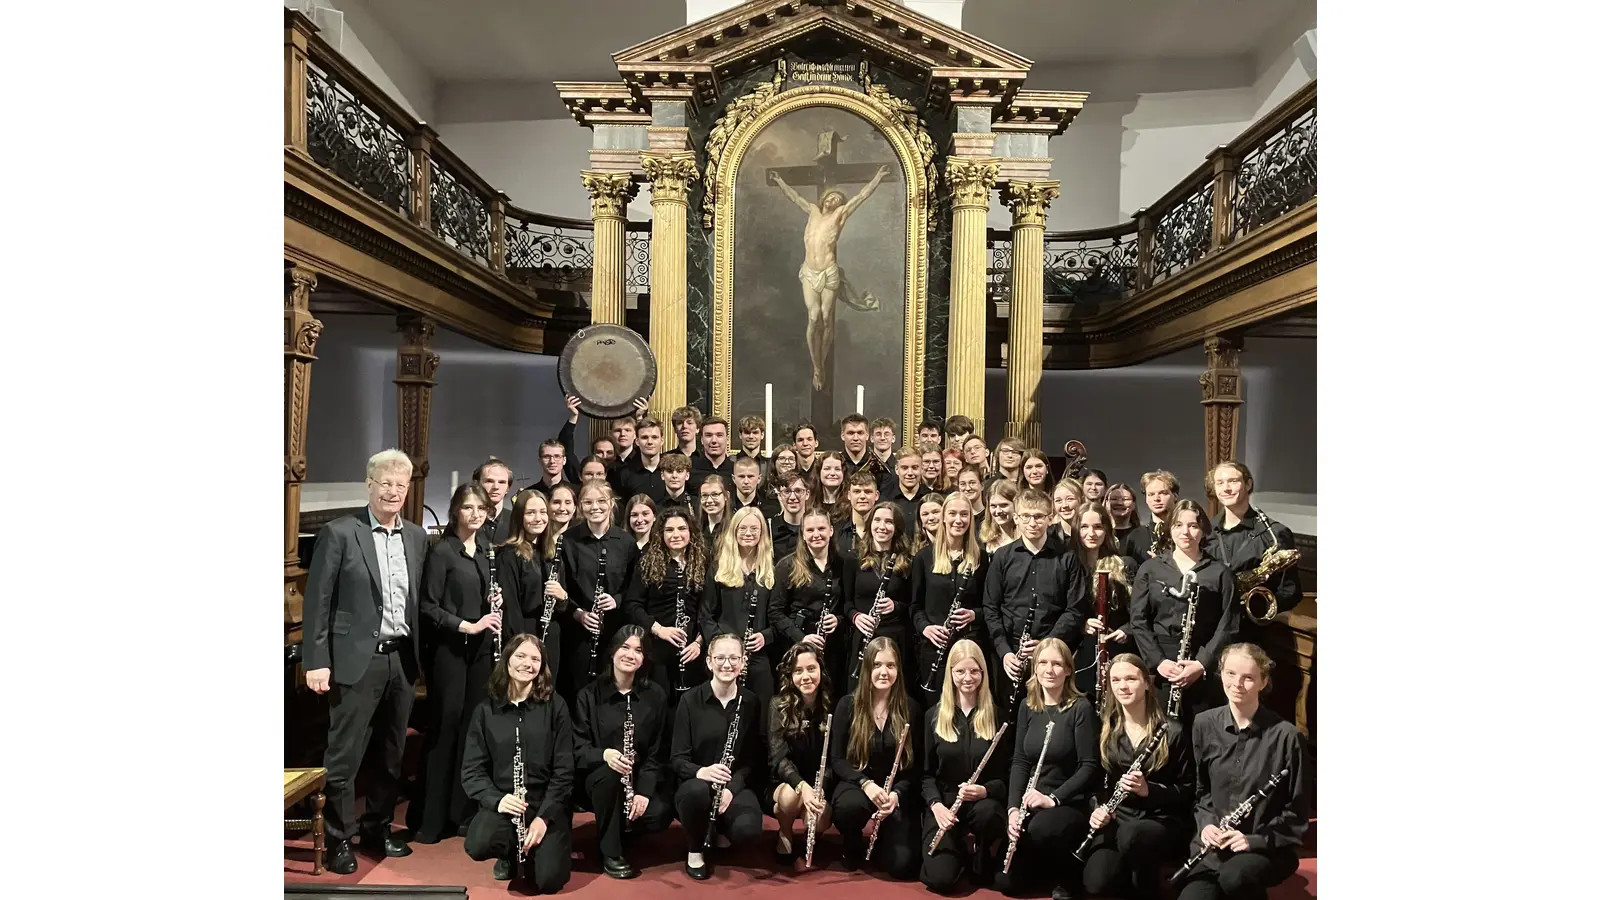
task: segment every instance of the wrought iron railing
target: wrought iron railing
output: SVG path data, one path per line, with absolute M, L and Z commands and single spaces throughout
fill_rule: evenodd
M 538 282 L 552 283 L 563 286 L 574 286 L 589 281 L 593 263 L 593 226 L 591 221 L 540 214 L 508 206 L 505 219 L 506 274 L 512 281 L 523 284 Z
M 650 223 L 630 221 L 627 225 L 625 263 L 626 274 L 625 293 L 638 295 L 648 294 L 650 290 L 650 268 L 651 228 Z
M 1230 232 L 1232 238 L 1237 239 L 1284 215 L 1314 198 L 1317 190 L 1316 140 L 1317 136 L 1317 108 L 1312 105 L 1299 110 L 1267 138 L 1241 156 L 1233 180 Z
M 410 210 L 413 164 L 404 123 L 394 121 L 375 105 L 364 102 L 360 95 L 314 62 L 307 62 L 305 83 L 306 149 L 313 160 L 388 207 L 404 214 Z

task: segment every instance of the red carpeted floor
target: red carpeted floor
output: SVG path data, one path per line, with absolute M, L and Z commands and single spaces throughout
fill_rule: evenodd
M 676 824 L 665 833 L 644 838 L 632 852 L 631 859 L 641 877 L 623 882 L 602 875 L 596 853 L 592 814 L 578 814 L 575 818 L 573 873 L 562 894 L 578 894 L 592 898 L 624 898 L 648 900 L 685 896 L 684 892 L 732 894 L 758 887 L 766 894 L 783 893 L 793 900 L 818 889 L 883 900 L 910 900 L 935 896 L 916 882 L 896 882 L 868 868 L 850 874 L 839 865 L 840 847 L 836 833 L 819 838 L 814 870 L 802 870 L 798 861 L 790 870 L 775 872 L 771 854 L 776 838 L 776 824 L 766 819 L 767 834 L 757 846 L 743 850 L 714 852 L 711 857 L 716 867 L 711 881 L 696 882 L 683 873 L 683 834 Z M 310 839 L 285 842 L 285 882 L 384 885 L 457 885 L 467 887 L 471 900 L 502 897 L 511 893 L 506 884 L 492 880 L 492 862 L 475 863 L 463 852 L 463 838 L 455 837 L 434 845 L 413 844 L 410 857 L 378 861 L 357 852 L 359 867 L 355 874 L 312 876 Z M 1270 892 L 1270 900 L 1303 900 L 1316 895 L 1315 823 L 1297 874 Z M 1003 895 L 991 890 L 963 888 L 959 896 L 990 900 L 1002 900 Z M 404 821 L 403 805 L 395 820 Z M 797 849 L 803 853 L 803 838 Z

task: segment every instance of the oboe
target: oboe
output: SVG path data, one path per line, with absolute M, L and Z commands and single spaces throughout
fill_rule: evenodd
M 910 728 L 909 723 L 902 727 L 897 744 L 896 753 L 884 785 L 885 790 L 892 792 L 895 779 L 897 776 Z M 881 822 L 886 816 L 881 808 L 874 812 L 871 821 L 878 824 L 874 827 L 866 849 L 865 859 L 870 860 L 876 843 L 882 828 Z
M 501 613 L 504 605 L 503 593 L 497 581 L 497 573 L 495 549 L 491 539 L 486 549 L 489 566 L 489 584 L 487 596 L 487 602 L 490 613 Z M 497 664 L 502 656 L 503 640 L 502 636 L 504 626 L 502 620 L 502 625 L 494 630 L 494 659 Z
M 599 628 L 592 637 L 587 672 L 590 679 L 597 675 L 598 659 L 598 652 L 604 629 L 604 611 L 598 607 L 600 594 L 609 593 L 606 586 L 607 545 L 602 542 L 599 549 L 598 560 L 598 568 L 591 611 L 598 621 Z
M 1096 636 L 1096 675 L 1095 694 L 1097 709 L 1102 706 L 1109 675 L 1110 661 L 1110 653 L 1104 635 L 1109 631 L 1106 622 L 1109 592 L 1109 573 L 1104 571 L 1096 571 L 1096 600 L 1097 616 L 1101 624 L 1101 631 Z
M 1009 874 L 1012 861 L 1031 811 L 1025 804 L 1026 793 L 1035 789 L 1045 761 L 1055 722 L 1051 721 L 1047 723 L 1039 758 L 1024 791 L 1024 801 L 1019 812 L 1018 835 L 1011 839 L 1005 856 L 1002 870 L 1003 874 Z
M 1135 757 L 1127 771 L 1129 775 L 1140 774 L 1144 763 L 1160 742 L 1169 726 L 1165 720 L 1147 739 Z M 1107 817 L 1101 827 L 1113 821 L 1117 810 L 1130 791 L 1121 784 L 1119 778 L 1119 783 L 1104 806 Z M 1073 855 L 1082 862 L 1084 852 L 1100 829 L 1092 827 Z
M 632 767 L 635 761 L 634 721 L 631 710 L 631 692 L 625 695 L 625 711 L 621 755 L 629 764 L 630 770 L 621 776 L 623 795 L 623 830 L 628 831 L 631 825 L 631 813 L 635 796 Z
M 1225 831 L 1233 829 L 1248 816 L 1256 803 L 1266 798 L 1279 783 L 1291 773 L 1287 766 L 1271 778 L 1267 784 L 1249 796 L 1237 807 L 1218 822 L 1217 827 Z M 1169 879 L 1169 883 L 1175 883 L 1189 872 L 1206 856 L 1215 848 L 1208 846 L 1203 846 L 1200 852 L 1192 857 Z
M 813 788 L 813 795 L 821 798 L 824 787 L 825 776 L 828 766 L 828 742 L 831 729 L 832 713 L 828 713 L 824 722 L 821 739 L 822 751 L 819 761 L 819 767 Z M 812 865 L 819 816 L 807 810 L 807 843 L 805 861 L 805 866 L 809 869 Z
M 550 626 L 555 606 L 555 599 L 546 592 L 541 616 L 540 633 L 541 643 L 548 643 Z M 559 571 L 561 547 L 564 535 L 558 534 L 555 539 L 554 549 L 552 555 L 549 574 L 546 580 L 547 585 L 552 582 L 559 584 Z
M 1026 682 L 1031 653 L 1023 653 L 1023 647 L 1028 643 L 1039 603 L 1039 599 L 1035 577 L 1031 589 L 1031 598 L 1029 612 L 1018 641 L 1016 653 L 1019 659 L 1021 668 L 1007 704 L 1007 715 L 1014 713 Z M 1030 563 L 1029 571 L 1032 575 L 1033 571 Z
M 991 741 L 990 745 L 970 778 L 962 785 L 976 783 L 979 779 L 984 768 L 999 745 L 1001 739 L 1010 723 L 1006 722 L 1000 725 Z M 948 827 L 940 827 L 928 849 L 928 853 L 932 854 L 937 846 L 948 831 Z M 963 803 L 963 799 L 960 795 L 960 786 L 958 787 L 957 797 L 950 807 L 950 813 L 953 821 Z
M 526 802 L 525 769 L 522 754 L 522 745 L 520 739 L 520 724 L 514 727 L 515 752 L 512 765 L 513 773 L 512 795 L 519 800 Z M 520 864 L 524 860 L 527 834 L 526 809 L 522 813 L 513 816 L 517 843 L 517 860 Z
M 734 754 L 742 710 L 742 699 L 736 693 L 735 702 L 735 713 L 729 724 L 723 752 L 720 763 L 731 770 L 734 763 Z M 720 803 L 720 795 L 725 783 L 711 782 L 712 794 L 705 850 L 709 850 L 713 842 Z
M 889 575 L 892 571 L 894 563 L 894 554 L 886 554 L 880 561 L 881 568 L 879 582 L 870 610 L 866 615 L 873 622 L 875 636 L 877 627 L 881 622 L 882 617 L 878 610 L 885 596 L 887 583 Z M 862 645 L 856 662 L 852 679 L 858 681 L 865 658 L 867 646 L 870 642 L 871 638 L 863 638 Z
M 957 581 L 950 607 L 942 627 L 946 632 L 946 639 L 943 647 L 938 648 L 937 654 L 921 688 L 930 692 L 935 690 L 946 659 L 950 649 L 957 637 L 951 630 L 955 614 L 962 609 L 961 599 L 969 576 L 968 572 L 957 570 Z
M 687 566 L 676 564 L 678 573 L 678 579 L 675 600 L 674 627 L 685 632 L 685 648 L 677 648 L 677 662 L 678 676 L 675 688 L 678 692 L 688 691 L 686 670 L 681 651 L 686 648 L 689 641 L 688 630 L 691 624 L 685 608 L 685 589 L 687 578 Z
M 1177 662 L 1181 663 L 1187 660 L 1191 649 L 1192 635 L 1195 621 L 1199 591 L 1195 571 L 1191 569 L 1183 574 L 1183 580 L 1180 589 L 1166 588 L 1168 594 L 1176 598 L 1188 600 L 1184 617 Z M 1173 718 L 1179 717 L 1181 712 L 1183 687 L 1174 684 L 1170 689 L 1167 715 Z

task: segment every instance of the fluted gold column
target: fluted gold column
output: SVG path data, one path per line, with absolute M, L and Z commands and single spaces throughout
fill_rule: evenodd
M 1036 404 L 1042 369 L 1044 229 L 1048 204 L 1059 195 L 1059 180 L 1036 181 L 1012 181 L 1005 186 L 1004 199 L 1012 213 L 1012 258 L 1009 320 L 1007 378 L 1008 417 L 1006 433 L 1023 441 L 1026 447 L 1041 447 L 1041 425 Z
M 986 233 L 989 196 L 998 175 L 998 158 L 949 158 L 945 176 L 951 189 L 953 209 L 947 403 L 946 416 L 964 414 L 972 419 L 979 435 L 984 434 L 984 380 L 986 357 L 986 312 L 987 256 Z
M 642 165 L 651 186 L 652 226 L 651 232 L 649 342 L 657 362 L 657 384 L 651 407 L 652 414 L 663 421 L 676 409 L 686 404 L 687 301 L 686 244 L 687 196 L 689 182 L 699 177 L 693 152 L 646 152 L 641 153 Z
M 580 176 L 591 199 L 594 227 L 592 274 L 591 324 L 624 324 L 624 304 L 626 239 L 625 234 L 627 204 L 637 192 L 630 173 L 616 172 L 583 171 Z

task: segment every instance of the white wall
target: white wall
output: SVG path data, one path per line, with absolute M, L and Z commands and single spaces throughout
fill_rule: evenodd
M 591 218 L 590 201 L 578 173 L 588 167 L 592 133 L 569 118 L 524 121 L 449 121 L 437 126 L 442 142 L 497 189 L 504 191 L 515 205 L 536 212 L 585 219 Z M 649 190 L 642 188 L 629 207 L 629 219 L 638 221 L 650 219 Z M 460 108 L 448 105 L 442 108 L 452 120 L 464 115 Z M 445 103 L 451 103 L 449 86 L 444 91 Z
M 363 0 L 313 0 L 314 5 L 343 11 L 343 33 L 335 43 L 344 57 L 390 97 L 415 117 L 431 123 L 435 113 L 435 88 L 431 75 L 405 51 L 385 29 L 374 20 Z M 285 5 L 300 8 L 304 5 L 298 0 L 286 0 Z

